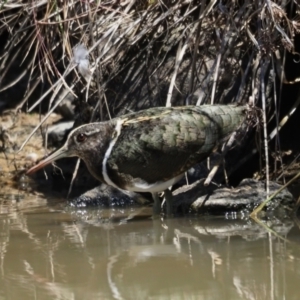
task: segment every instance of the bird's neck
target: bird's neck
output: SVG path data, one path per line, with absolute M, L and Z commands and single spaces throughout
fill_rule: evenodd
M 85 154 L 86 157 L 82 157 L 89 171 L 94 177 L 102 182 L 106 183 L 102 173 L 103 165 L 103 161 L 108 148 L 113 138 L 116 126 L 116 122 L 113 120 L 107 122 L 99 123 L 99 126 L 101 126 L 101 130 L 98 134 L 99 144 L 97 144 L 96 148 L 92 148 L 88 150 Z

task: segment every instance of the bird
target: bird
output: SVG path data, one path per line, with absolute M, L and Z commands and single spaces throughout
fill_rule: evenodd
M 104 183 L 118 189 L 136 192 L 151 192 L 154 201 L 153 214 L 159 214 L 161 209 L 159 197 L 160 192 L 165 192 L 167 214 L 172 214 L 172 195 L 169 188 L 181 179 L 186 171 L 209 156 L 218 146 L 225 139 L 244 124 L 246 117 L 246 106 L 232 104 L 228 105 L 215 105 L 164 107 L 156 107 L 126 114 L 107 121 L 91 123 L 79 126 L 70 132 L 64 145 L 34 166 L 25 173 L 29 175 L 57 160 L 66 157 L 78 157 L 84 161 L 89 171 L 95 178 Z

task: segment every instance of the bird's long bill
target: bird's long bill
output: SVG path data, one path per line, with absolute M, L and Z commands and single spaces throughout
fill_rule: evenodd
M 59 159 L 69 156 L 68 149 L 64 146 L 56 151 L 46 158 L 38 163 L 38 164 L 29 169 L 26 173 L 26 175 L 29 175 L 35 172 L 49 164 Z

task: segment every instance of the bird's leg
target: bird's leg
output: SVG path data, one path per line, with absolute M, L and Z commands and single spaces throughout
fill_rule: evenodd
M 166 201 L 166 206 L 167 216 L 171 216 L 173 213 L 173 209 L 172 196 L 172 192 L 168 189 L 167 188 L 164 192 L 164 196 Z
M 155 193 L 152 193 L 152 197 L 154 202 L 153 207 L 153 215 L 156 216 L 160 215 L 161 211 L 161 203 L 157 192 L 153 192 Z

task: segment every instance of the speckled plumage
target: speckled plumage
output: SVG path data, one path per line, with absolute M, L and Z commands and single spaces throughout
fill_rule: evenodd
M 196 163 L 204 159 L 209 155 L 222 139 L 239 127 L 245 118 L 245 107 L 229 106 L 189 106 L 191 107 L 159 108 L 155 108 L 121 117 L 126 120 L 123 124 L 118 141 L 113 150 L 108 161 L 108 174 L 117 185 L 124 188 L 127 182 L 134 178 L 138 177 L 149 183 L 154 183 L 159 180 L 168 180 L 178 175 L 183 173 Z
M 226 137 L 241 126 L 246 117 L 246 108 L 242 106 L 228 105 L 207 105 L 205 106 L 193 106 L 164 108 L 153 108 L 135 113 L 131 113 L 105 122 L 88 124 L 78 127 L 71 132 L 65 145 L 50 156 L 31 169 L 26 173 L 30 174 L 54 160 L 67 156 L 78 156 L 84 160 L 90 172 L 98 179 L 110 185 L 133 191 L 142 191 L 157 192 L 160 188 L 165 189 L 176 181 L 185 171 L 211 154 L 220 142 Z

